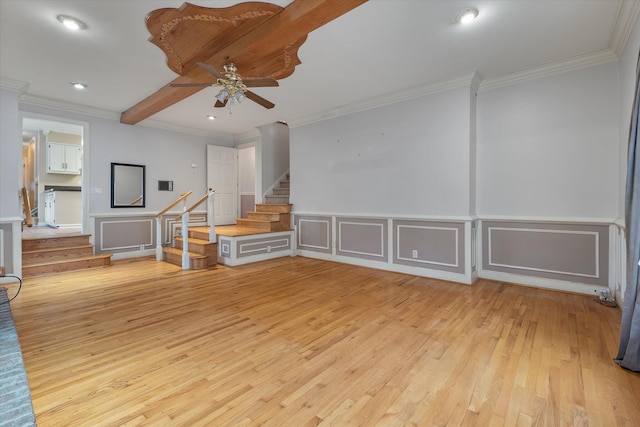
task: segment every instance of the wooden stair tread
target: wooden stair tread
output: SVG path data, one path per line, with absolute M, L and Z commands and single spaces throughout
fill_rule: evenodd
M 258 220 L 262 220 L 275 222 L 280 221 L 280 213 L 264 212 L 248 212 L 248 219 Z
M 187 253 L 190 261 L 190 269 L 195 270 L 206 269 L 214 266 L 218 263 L 215 254 L 212 258 L 208 255 L 200 254 L 188 251 Z M 164 261 L 175 265 L 182 266 L 182 259 L 183 251 L 184 250 L 170 247 L 164 247 L 163 249 Z
M 113 254 L 99 254 L 95 255 L 91 254 L 93 255 L 75 256 L 66 258 L 54 259 L 41 262 L 29 263 L 23 264 L 23 268 L 27 267 L 31 267 L 51 265 L 62 264 L 74 262 L 87 260 L 91 260 L 110 259 Z
M 290 213 L 292 208 L 292 204 L 284 204 L 267 203 L 263 204 L 255 204 L 255 211 L 258 212 L 285 213 Z
M 35 249 L 23 250 L 22 253 L 24 255 L 31 254 L 46 253 L 62 251 L 68 250 L 79 249 L 93 248 L 93 245 L 89 244 L 85 244 L 83 245 L 66 246 L 58 247 L 44 247 L 39 249 Z
M 214 245 L 218 243 L 213 243 L 206 240 L 193 237 L 189 237 L 188 240 L 189 244 L 208 245 Z M 177 236 L 176 235 L 175 240 L 181 241 L 184 241 L 183 237 L 181 236 Z
M 183 251 L 184 250 L 175 248 L 169 247 L 163 247 L 163 252 L 177 255 L 182 256 Z M 190 259 L 208 259 L 208 255 L 203 255 L 191 252 L 187 252 L 189 256 Z

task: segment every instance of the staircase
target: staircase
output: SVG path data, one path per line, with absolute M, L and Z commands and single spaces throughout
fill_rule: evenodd
M 90 235 L 81 234 L 76 235 L 42 238 L 22 238 L 22 270 L 23 278 L 32 277 L 107 266 L 111 265 L 111 254 L 102 254 L 94 255 L 94 248 L 89 242 Z
M 189 227 L 188 232 L 188 253 L 190 261 L 190 268 L 194 270 L 205 269 L 217 265 L 217 243 L 209 243 L 209 227 Z M 182 236 L 176 236 L 174 239 L 174 247 L 163 247 L 164 260 L 175 265 L 182 266 L 183 243 L 184 241 Z
M 273 189 L 273 194 L 265 196 L 265 204 L 256 204 L 254 212 L 249 212 L 246 219 L 240 218 L 237 219 L 237 226 L 251 228 L 265 232 L 282 231 L 286 231 L 291 229 L 290 219 L 291 205 L 289 204 L 290 190 L 289 174 L 286 179 L 280 181 L 278 187 Z
M 248 218 L 237 218 L 235 227 L 244 229 L 244 234 L 249 230 L 256 234 L 291 230 L 291 206 L 289 202 L 289 180 L 287 175 L 287 180 L 280 180 L 278 188 L 273 189 L 273 194 L 265 197 L 267 203 L 255 205 L 255 212 L 248 212 Z M 209 227 L 188 227 L 188 252 L 191 269 L 206 269 L 216 265 L 218 252 L 217 243 L 209 243 Z M 172 247 L 163 247 L 163 254 L 164 260 L 175 265 L 182 266 L 183 240 L 182 236 L 175 236 Z

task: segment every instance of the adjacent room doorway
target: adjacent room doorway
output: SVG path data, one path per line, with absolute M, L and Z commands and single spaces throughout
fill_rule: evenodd
M 230 225 L 235 224 L 238 216 L 238 149 L 212 145 L 207 145 L 207 187 L 215 190 L 215 207 L 214 209 L 215 225 Z
M 64 229 L 70 229 L 87 232 L 86 218 L 88 218 L 86 197 L 84 184 L 87 180 L 88 171 L 86 131 L 87 123 L 69 121 L 53 117 L 23 112 L 22 123 L 23 170 L 21 179 L 22 185 L 27 191 L 35 226 Z

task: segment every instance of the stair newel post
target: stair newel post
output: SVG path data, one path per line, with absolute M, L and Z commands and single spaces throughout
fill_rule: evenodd
M 162 238 L 161 233 L 161 222 L 160 217 L 156 217 L 156 260 L 158 261 L 162 261 L 164 257 L 163 256 Z
M 215 228 L 214 208 L 215 190 L 210 190 L 207 201 L 207 220 L 209 228 L 209 243 L 216 243 L 217 239 Z
M 188 241 L 189 233 L 188 228 L 189 216 L 189 212 L 186 205 L 186 199 L 183 202 L 183 210 L 184 214 L 182 216 L 182 237 L 183 241 L 182 264 L 182 269 L 186 270 L 190 269 L 190 263 L 188 249 Z

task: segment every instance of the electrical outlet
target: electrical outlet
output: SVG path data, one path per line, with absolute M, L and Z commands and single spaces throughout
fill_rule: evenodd
M 413 250 L 412 252 L 412 256 L 413 258 L 417 258 L 418 256 L 418 252 L 417 250 Z
M 599 298 L 602 301 L 614 301 L 614 298 L 612 297 L 611 290 L 610 288 L 603 288 L 598 291 L 600 295 Z
M 4 277 L 6 275 L 6 271 L 4 266 L 0 266 L 0 277 Z

